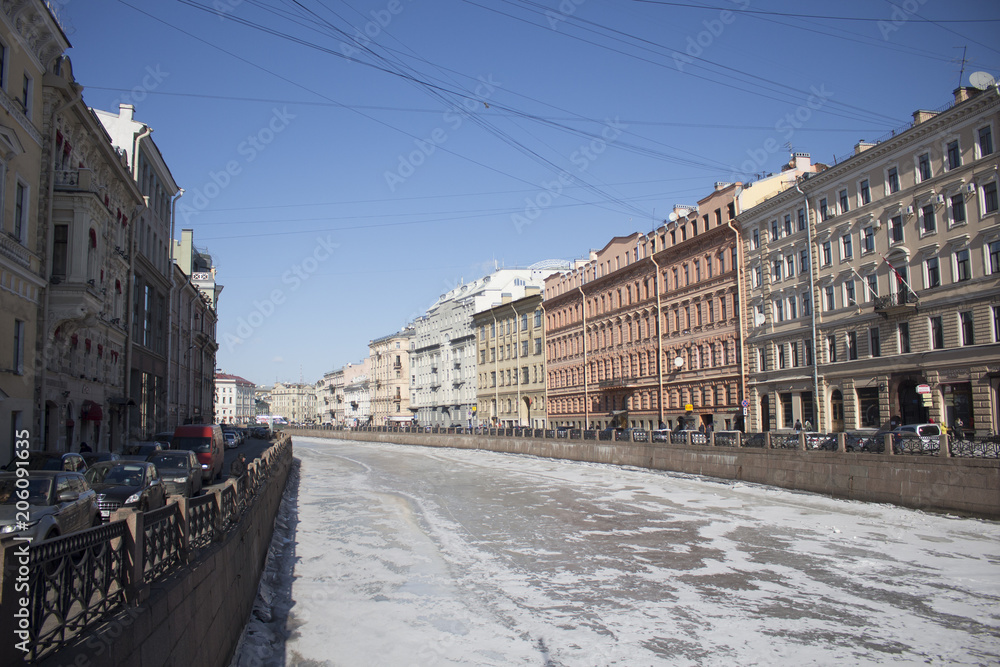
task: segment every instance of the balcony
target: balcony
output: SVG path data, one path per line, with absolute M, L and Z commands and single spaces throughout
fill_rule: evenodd
M 30 252 L 17 240 L 8 234 L 0 234 L 0 255 L 26 268 L 30 268 L 31 264 Z
M 874 301 L 874 311 L 888 318 L 889 317 L 909 313 L 916 312 L 918 304 L 918 297 L 913 292 L 903 289 L 885 296 L 876 297 Z
M 637 386 L 638 382 L 637 378 L 629 378 L 621 377 L 598 381 L 598 388 L 629 388 Z

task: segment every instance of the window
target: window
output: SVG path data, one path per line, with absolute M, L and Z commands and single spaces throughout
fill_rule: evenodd
M 810 316 L 812 312 L 812 301 L 810 293 L 806 292 L 801 295 L 801 299 L 802 311 L 803 316 Z
M 794 277 L 795 273 L 795 259 L 794 255 L 788 255 L 785 259 L 786 276 L 789 278 Z
M 869 329 L 869 349 L 872 357 L 881 357 L 880 331 L 878 327 L 873 327 Z
M 786 349 L 784 344 L 776 344 L 777 358 L 778 369 L 784 369 L 786 366 Z
M 941 282 L 940 277 L 939 261 L 937 257 L 927 259 L 926 264 L 926 286 L 928 289 L 940 286 Z
M 804 273 L 808 272 L 809 266 L 809 253 L 808 249 L 803 249 L 805 250 L 800 251 L 799 272 Z
M 799 357 L 798 348 L 799 350 L 798 342 L 791 342 L 789 352 L 790 365 L 793 367 L 799 367 Z
M 946 149 L 946 157 L 948 170 L 953 170 L 961 166 L 961 156 L 959 148 L 959 142 L 956 140 L 948 143 Z
M 828 363 L 834 363 L 837 361 L 836 346 L 836 337 L 833 335 L 827 335 L 827 347 Z
M 538 310 L 534 312 L 534 327 L 541 327 L 542 323 L 542 311 Z
M 808 340 L 803 341 L 804 357 L 804 362 L 807 367 L 813 365 L 812 341 L 807 339 Z
M 797 304 L 796 297 L 788 297 L 788 313 L 789 319 L 793 319 L 797 318 Z
M 952 197 L 950 201 L 951 205 L 951 219 L 953 225 L 967 222 L 966 221 L 966 217 L 965 200 L 963 195 L 959 194 Z
M 1000 306 L 992 306 L 993 324 L 994 342 L 1000 342 Z
M 828 204 L 828 200 L 824 197 L 819 200 L 820 219 L 825 222 L 830 217 Z
M 989 241 L 987 246 L 988 252 L 988 260 L 987 265 L 990 274 L 995 274 L 1000 273 L 1000 240 Z
M 835 291 L 833 285 L 826 287 L 824 291 L 825 297 L 825 311 L 831 311 L 835 309 Z
M 805 209 L 800 207 L 797 212 L 798 227 L 798 231 L 804 231 L 806 228 L 806 224 Z
M 896 167 L 892 167 L 887 170 L 886 176 L 887 190 L 888 194 L 894 193 L 899 191 L 900 187 L 898 172 Z
M 793 231 L 792 228 L 791 214 L 786 214 L 784 217 L 784 232 L 786 236 L 792 234 Z
M 751 274 L 751 279 L 752 287 L 759 287 L 762 282 L 762 270 L 760 264 L 753 267 Z
M 877 275 L 873 273 L 866 276 L 866 280 L 869 296 L 873 299 L 878 296 L 878 284 Z
M 822 265 L 825 266 L 832 264 L 832 250 L 830 241 L 825 241 L 822 245 Z
M 523 313 L 521 317 L 520 330 L 523 331 L 527 330 L 528 326 L 528 313 Z
M 983 185 L 984 214 L 996 213 L 998 209 L 998 197 L 997 182 L 994 180 Z
M 853 331 L 847 332 L 846 346 L 847 356 L 848 360 L 855 360 L 858 358 L 857 339 L 857 333 Z
M 775 319 L 779 322 L 784 321 L 784 304 L 782 299 L 778 299 L 774 302 L 775 312 Z
M 772 242 L 778 240 L 780 236 L 780 231 L 777 219 L 771 222 L 771 235 L 770 239 Z
M 756 227 L 752 230 L 751 245 L 751 249 L 755 250 L 760 248 L 760 236 L 759 231 Z
M 872 226 L 868 226 L 862 229 L 862 255 L 874 252 L 875 248 L 875 238 L 874 229 Z
M 970 280 L 971 276 L 970 252 L 967 248 L 957 251 L 955 254 L 956 268 L 956 280 L 959 282 Z
M 53 231 L 53 249 L 52 276 L 63 278 L 67 275 L 68 263 L 68 225 L 60 224 L 55 224 Z
M 14 326 L 13 355 L 13 370 L 18 375 L 23 375 L 24 371 L 24 333 L 25 322 L 20 320 L 14 319 Z
M 32 79 L 26 72 L 23 76 L 21 96 L 22 109 L 25 115 L 30 119 L 32 110 L 31 101 L 32 101 L 33 83 Z
M 852 239 L 850 234 L 844 234 L 841 239 L 841 244 L 842 258 L 846 260 L 852 258 L 853 256 Z
M 903 242 L 903 223 L 902 218 L 899 214 L 890 218 L 889 222 L 890 232 L 890 239 L 892 243 L 899 243 Z
M 918 179 L 920 182 L 928 180 L 931 178 L 930 153 L 923 153 L 918 158 Z
M 841 189 L 838 196 L 839 200 L 839 213 L 843 214 L 849 211 L 848 193 L 848 189 Z
M 855 280 L 847 280 L 844 284 L 845 301 L 847 305 L 856 305 L 856 295 Z
M 529 340 L 521 341 L 521 356 L 524 357 L 528 356 L 529 352 Z
M 963 311 L 959 313 L 959 319 L 962 345 L 966 346 L 975 345 L 973 313 L 970 311 Z
M 931 345 L 932 349 L 943 349 L 944 347 L 943 321 L 941 316 L 937 316 L 929 318 L 930 329 Z
M 911 352 L 910 338 L 909 331 L 909 327 L 907 322 L 902 322 L 898 324 L 898 330 L 899 352 L 901 354 L 907 354 Z
M 19 180 L 15 188 L 15 192 L 13 228 L 13 233 L 16 239 L 21 243 L 25 243 L 24 233 L 27 227 L 28 203 L 27 194 L 27 186 Z
M 772 266 L 772 281 L 776 282 L 782 280 L 782 261 L 780 258 L 773 261 Z
M 868 179 L 865 179 L 860 182 L 859 187 L 859 194 L 861 205 L 865 205 L 870 203 L 871 201 L 870 184 Z
M 921 212 L 923 221 L 922 230 L 922 234 L 929 234 L 936 231 L 936 220 L 934 208 L 933 204 L 930 204 L 922 207 Z
M 0 43 L 0 88 L 6 89 L 7 79 L 6 75 L 7 55 L 8 57 L 7 47 L 2 43 Z
M 993 152 L 992 131 L 989 125 L 978 130 L 978 145 L 980 157 L 992 154 Z
M 538 355 L 542 353 L 542 339 L 539 337 L 534 339 L 534 355 Z

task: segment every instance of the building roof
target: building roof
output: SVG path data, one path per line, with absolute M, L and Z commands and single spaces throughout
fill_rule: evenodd
M 216 381 L 231 381 L 237 384 L 244 384 L 250 386 L 255 386 L 253 383 L 239 376 L 222 373 L 216 373 L 215 376 Z

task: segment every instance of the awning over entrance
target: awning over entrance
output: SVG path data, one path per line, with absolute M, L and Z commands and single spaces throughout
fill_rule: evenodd
M 101 405 L 92 401 L 87 400 L 83 402 L 81 410 L 81 420 L 98 421 L 103 421 L 103 410 Z

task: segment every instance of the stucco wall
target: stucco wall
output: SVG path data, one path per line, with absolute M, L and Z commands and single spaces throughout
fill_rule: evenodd
M 1000 460 L 992 459 L 927 457 L 923 456 L 721 447 L 502 437 L 471 435 L 304 430 L 292 430 L 294 435 L 486 450 L 618 465 L 627 465 L 758 483 L 863 501 L 886 503 L 927 510 L 955 512 L 989 518 L 1000 518 Z

